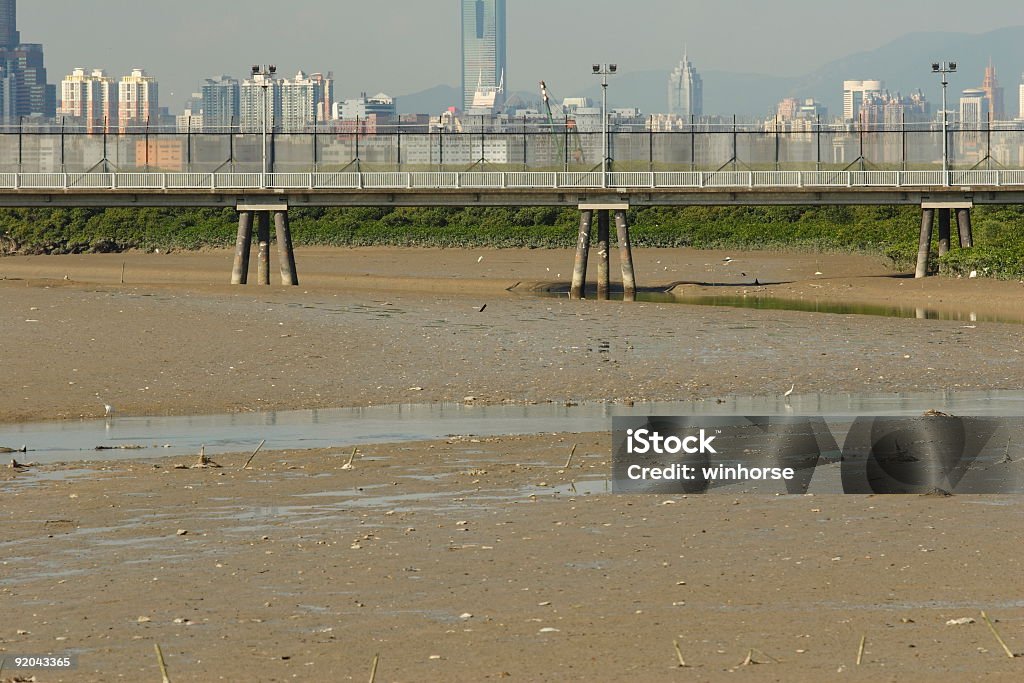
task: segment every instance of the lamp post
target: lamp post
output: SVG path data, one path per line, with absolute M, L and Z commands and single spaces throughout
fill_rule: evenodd
M 268 162 L 268 126 L 269 90 L 277 70 L 275 65 L 269 65 L 264 68 L 259 65 L 253 65 L 251 71 L 252 77 L 261 87 L 263 91 L 262 122 L 262 185 L 267 188 Z
M 617 64 L 593 64 L 593 74 L 601 76 L 602 80 L 602 136 L 603 140 L 602 147 L 603 151 L 602 162 L 602 188 L 606 188 L 608 184 L 609 138 L 609 127 L 607 105 L 608 76 L 617 74 Z
M 947 97 L 947 87 L 949 83 L 947 76 L 951 73 L 956 73 L 957 69 L 957 62 L 936 62 L 932 64 L 932 72 L 941 75 L 942 93 L 942 103 L 943 161 L 943 187 L 950 187 L 949 174 L 948 126 Z

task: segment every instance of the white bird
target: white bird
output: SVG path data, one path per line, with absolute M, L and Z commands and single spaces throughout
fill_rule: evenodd
M 108 404 L 104 404 L 105 412 L 105 417 L 110 417 L 114 415 L 115 410 L 113 406 Z
M 793 384 L 791 388 L 791 389 L 786 392 L 785 392 L 784 396 L 788 402 L 789 399 L 793 394 L 795 390 L 795 384 Z

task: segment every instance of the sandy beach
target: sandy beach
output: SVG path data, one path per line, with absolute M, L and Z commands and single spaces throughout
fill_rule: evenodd
M 378 654 L 377 681 L 581 680 L 818 681 L 1021 680 L 1024 659 L 1008 657 L 980 615 L 984 609 L 1013 652 L 1024 652 L 1019 531 L 1024 505 L 1010 496 L 615 496 L 608 494 L 610 435 L 561 433 L 512 437 L 454 436 L 440 441 L 364 446 L 347 469 L 351 446 L 261 452 L 242 470 L 250 452 L 216 456 L 217 468 L 190 468 L 196 457 L 79 462 L 0 471 L 4 531 L 0 540 L 0 655 L 75 652 L 81 662 L 75 672 L 33 672 L 37 681 L 160 680 L 154 642 L 162 647 L 172 681 L 366 680 Z M 563 251 L 377 249 L 306 249 L 297 253 L 301 287 L 229 287 L 231 252 L 0 258 L 1 423 L 97 419 L 111 403 L 117 417 L 208 414 L 440 402 L 491 404 L 719 400 L 732 396 L 816 395 L 1020 390 L 1024 386 L 1023 283 L 978 279 L 906 279 L 882 259 L 870 256 L 637 250 L 640 285 L 685 296 L 775 297 L 820 305 L 857 304 L 954 318 L 945 320 L 649 303 L 575 302 L 538 293 L 567 284 L 573 255 Z

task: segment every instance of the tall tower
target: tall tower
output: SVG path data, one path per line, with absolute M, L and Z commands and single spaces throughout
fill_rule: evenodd
M 990 58 L 989 64 L 985 71 L 985 77 L 981 88 L 985 93 L 986 98 L 988 101 L 988 108 L 992 115 L 993 120 L 1004 120 L 1005 116 L 1004 101 L 1004 89 L 1000 86 L 996 77 L 994 66 Z
M 0 48 L 13 49 L 20 44 L 20 37 L 17 30 L 16 11 L 16 0 L 0 0 Z
M 686 119 L 703 116 L 703 88 L 702 79 L 684 51 L 684 57 L 671 74 L 668 83 L 668 99 L 669 113 Z
M 507 81 L 506 0 L 460 0 L 462 20 L 462 109 L 471 108 L 477 88 L 498 89 Z M 503 101 L 499 101 L 494 104 L 498 109 L 503 105 Z

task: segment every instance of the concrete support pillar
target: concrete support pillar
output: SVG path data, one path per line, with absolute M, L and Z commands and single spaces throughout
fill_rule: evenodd
M 929 272 L 929 263 L 935 213 L 935 209 L 922 209 L 922 220 L 920 236 L 918 257 L 915 277 L 919 279 L 927 277 Z
M 597 244 L 598 258 L 597 299 L 604 302 L 610 299 L 610 214 L 608 210 L 599 210 L 598 215 L 598 239 Z
M 636 301 L 636 285 L 629 230 L 626 219 L 627 215 L 625 210 L 616 210 L 615 215 L 623 281 L 624 301 Z
M 282 284 L 286 286 L 299 286 L 297 272 L 288 216 L 288 212 L 279 210 L 275 212 L 274 216 L 278 246 Z
M 580 226 L 572 280 L 569 299 L 576 300 L 584 299 L 585 291 L 591 230 L 593 215 L 593 210 L 580 210 Z
M 258 211 L 257 230 L 257 259 L 258 263 L 257 272 L 257 283 L 260 285 L 270 285 L 270 232 L 269 228 L 270 214 L 266 211 Z
M 252 241 L 253 213 L 249 211 L 240 211 L 235 253 L 231 285 L 243 285 L 247 283 L 251 245 Z
M 963 248 L 973 248 L 973 232 L 971 218 L 971 209 L 963 208 L 957 210 L 957 220 L 959 232 L 960 246 Z
M 939 242 L 938 251 L 940 258 L 949 252 L 951 243 L 951 209 L 938 209 L 938 224 Z

